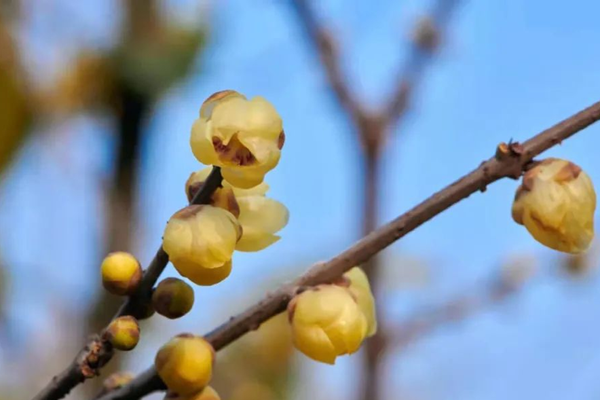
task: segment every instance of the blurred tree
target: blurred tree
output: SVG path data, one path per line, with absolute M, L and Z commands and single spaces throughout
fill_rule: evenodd
M 219 360 L 217 373 L 215 377 L 213 385 L 224 399 L 235 400 L 284 400 L 290 398 L 290 391 L 292 383 L 292 365 L 294 350 L 290 331 L 286 313 L 277 316 L 264 323 L 259 329 L 245 336 L 225 350 Z
M 112 49 L 105 52 L 83 49 L 72 65 L 66 68 L 46 98 L 46 108 L 57 114 L 69 115 L 85 110 L 93 109 L 106 111 L 115 119 L 116 142 L 113 175 L 106 195 L 107 213 L 105 232 L 105 251 L 132 251 L 137 199 L 135 194 L 138 181 L 144 125 L 152 109 L 168 90 L 189 74 L 196 59 L 205 42 L 206 30 L 204 26 L 199 29 L 176 26 L 161 15 L 159 4 L 156 0 L 127 0 L 120 3 L 123 7 L 124 19 L 119 39 Z M 89 314 L 87 333 L 101 329 L 117 310 L 120 300 L 102 290 Z M 114 362 L 110 369 L 114 369 L 118 366 Z

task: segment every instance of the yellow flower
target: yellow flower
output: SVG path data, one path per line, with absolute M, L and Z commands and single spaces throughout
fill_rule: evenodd
M 525 173 L 522 184 L 517 191 L 512 208 L 513 219 L 518 223 L 524 225 L 533 237 L 541 243 L 553 249 L 564 252 L 577 254 L 587 250 L 593 238 L 593 221 L 596 204 L 596 196 L 593 185 L 588 175 L 576 165 L 565 160 L 551 158 L 543 161 Z
M 211 285 L 219 282 L 227 277 L 231 270 L 231 258 L 237 242 L 241 236 L 241 228 L 235 217 L 228 211 L 208 205 L 193 205 L 180 210 L 172 216 L 168 223 L 163 236 L 163 248 L 169 256 L 170 260 L 181 275 L 187 277 L 197 285 Z
M 212 205 L 226 209 L 236 215 L 242 227 L 242 236 L 236 246 L 236 250 L 248 252 L 261 250 L 281 239 L 276 233 L 288 224 L 289 213 L 284 204 L 264 196 L 270 187 L 264 182 L 250 189 L 243 189 L 235 187 L 225 179 L 221 188 L 216 191 L 212 199 Z M 212 168 L 208 168 L 192 173 L 186 184 L 186 191 L 188 198 L 192 198 L 207 178 Z M 230 198 L 227 190 L 231 190 L 234 198 Z M 237 211 L 237 216 L 232 210 Z
M 102 261 L 101 268 L 102 282 L 105 289 L 111 293 L 118 295 L 128 295 L 134 292 L 142 278 L 142 269 L 137 259 L 131 254 L 124 252 L 112 252 Z
M 207 165 L 215 165 L 222 168 L 223 177 L 233 185 L 242 188 L 250 188 L 262 183 L 264 175 L 278 164 L 285 137 L 283 130 L 281 118 L 275 109 L 268 101 L 261 97 L 255 97 L 249 101 L 240 93 L 230 90 L 214 93 L 201 105 L 200 116 L 194 123 L 191 134 L 190 144 L 195 157 L 201 162 Z
M 292 328 L 293 341 L 296 348 L 312 359 L 333 365 L 337 356 L 356 352 L 367 335 L 368 325 L 367 319 L 350 293 L 348 289 L 335 285 L 321 285 L 304 292 L 295 297 L 288 306 L 288 314 Z
M 214 351 L 211 345 L 201 337 L 188 334 L 182 334 L 173 338 L 159 350 L 155 358 L 155 366 L 158 374 L 169 390 L 183 396 L 193 395 L 206 387 L 212 378 L 212 372 L 215 355 Z
M 365 316 L 368 324 L 367 337 L 374 335 L 377 331 L 377 323 L 375 302 L 367 276 L 360 267 L 355 267 L 343 275 L 350 280 L 350 284 L 348 288 L 356 300 L 361 310 Z

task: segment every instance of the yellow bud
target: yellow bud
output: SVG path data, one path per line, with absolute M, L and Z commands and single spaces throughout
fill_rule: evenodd
M 201 337 L 189 334 L 185 334 L 174 337 L 158 351 L 155 360 L 155 366 L 158 374 L 169 390 L 183 396 L 188 396 L 197 393 L 206 387 L 211 379 L 215 354 L 211 345 Z
M 367 320 L 368 325 L 367 336 L 369 337 L 373 335 L 377 332 L 377 323 L 375 302 L 367 276 L 360 267 L 355 267 L 343 275 L 351 282 L 348 288 L 356 300 L 360 308 Z
M 568 161 L 551 158 L 543 161 L 524 174 L 522 185 L 518 188 L 512 208 L 512 217 L 518 223 L 524 225 L 533 237 L 541 243 L 553 249 L 564 252 L 577 254 L 587 250 L 593 238 L 593 220 L 596 203 L 596 196 L 592 182 L 586 173 L 582 171 L 580 167 Z
M 111 293 L 118 295 L 128 295 L 134 292 L 142 278 L 142 269 L 137 259 L 131 254 L 124 252 L 115 252 L 108 255 L 103 261 L 101 267 L 102 282 L 105 289 Z
M 186 396 L 182 396 L 174 392 L 168 392 L 164 399 L 167 400 L 221 400 L 221 399 L 217 392 L 210 386 L 208 386 L 199 392 L 191 395 Z
M 212 196 L 209 204 L 213 206 L 227 210 L 237 218 L 240 212 L 234 191 L 231 187 L 222 187 L 216 189 Z M 210 167 L 206 169 L 192 173 L 186 182 L 186 194 L 190 203 L 192 200 L 203 185 L 212 168 Z
M 140 330 L 139 325 L 136 319 L 130 316 L 123 316 L 113 320 L 104 333 L 104 338 L 110 342 L 113 346 L 115 348 L 119 350 L 126 351 L 132 350 L 138 343 L 140 335 Z
M 367 335 L 368 325 L 367 319 L 354 299 L 348 289 L 335 285 L 321 285 L 304 292 L 295 297 L 288 306 L 288 315 L 292 328 L 293 341 L 296 348 L 312 359 L 334 365 L 337 356 L 348 354 L 356 352 Z
M 229 90 L 215 93 L 204 102 L 200 110 L 200 116 L 194 123 L 191 134 L 190 144 L 195 157 L 201 162 L 207 165 L 215 165 L 222 168 L 223 177 L 234 186 L 242 188 L 251 188 L 261 183 L 264 179 L 264 175 L 278 164 L 280 156 L 280 152 L 285 140 L 281 118 L 273 106 L 261 96 L 248 100 L 242 95 L 234 91 Z
M 163 238 L 163 248 L 169 256 L 170 260 L 181 275 L 187 277 L 196 284 L 204 285 L 217 283 L 229 275 L 231 268 L 231 258 L 237 242 L 241 236 L 241 228 L 235 217 L 229 212 L 220 208 L 207 205 L 194 205 L 185 208 L 174 214 L 169 221 L 165 230 Z
M 160 314 L 170 319 L 176 319 L 188 313 L 191 309 L 194 303 L 194 292 L 190 285 L 177 278 L 167 278 L 160 282 L 152 294 L 152 303 L 155 310 Z
M 134 374 L 127 372 L 117 372 L 112 374 L 103 381 L 103 392 L 106 393 L 120 388 L 124 386 L 130 382 L 134 379 Z

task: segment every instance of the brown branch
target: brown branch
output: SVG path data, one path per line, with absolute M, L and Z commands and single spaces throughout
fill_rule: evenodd
M 304 287 L 331 282 L 356 265 L 363 263 L 383 249 L 458 202 L 478 191 L 485 191 L 487 185 L 504 178 L 518 178 L 534 157 L 592 124 L 600 119 L 600 101 L 552 127 L 538 134 L 521 145 L 514 144 L 508 148 L 509 152 L 498 152 L 499 156 L 490 158 L 474 170 L 427 199 L 399 217 L 374 231 L 337 256 L 326 262 L 318 263 L 303 275 L 268 295 L 258 303 L 228 321 L 205 336 L 217 351 L 249 332 L 258 328 L 265 321 L 284 310 L 292 297 Z M 131 383 L 102 397 L 101 400 L 133 400 L 157 390 L 166 389 L 159 382 L 155 369 L 150 368 Z
M 378 170 L 380 166 L 380 154 L 388 136 L 396 129 L 405 115 L 415 89 L 420 83 L 428 66 L 432 61 L 441 40 L 441 30 L 458 4 L 459 0 L 437 0 L 428 17 L 421 18 L 416 24 L 412 34 L 412 45 L 404 62 L 399 69 L 397 82 L 390 98 L 373 120 L 378 123 L 361 127 L 361 136 L 368 149 L 364 154 L 365 159 L 364 204 L 364 234 L 371 232 L 377 225 L 379 182 Z M 364 380 L 361 399 L 366 400 L 380 400 L 383 375 L 381 369 L 381 355 L 386 353 L 388 332 L 385 328 L 384 320 L 379 331 L 365 343 L 364 360 Z M 380 266 L 379 257 L 375 257 L 363 265 L 371 284 L 374 295 L 378 299 Z M 383 314 L 378 308 L 378 314 L 383 318 Z
M 363 107 L 351 92 L 348 82 L 345 78 L 340 65 L 339 55 L 337 53 L 336 44 L 330 33 L 321 26 L 319 24 L 316 17 L 307 0 L 291 0 L 291 4 L 296 12 L 310 44 L 314 47 L 325 70 L 329 84 L 336 97 L 349 116 L 354 119 L 354 123 L 358 125 L 367 117 Z
M 97 376 L 103 366 L 111 360 L 113 353 L 110 343 L 102 339 L 101 333 L 92 336 L 86 345 L 78 354 L 69 366 L 62 372 L 53 378 L 39 394 L 33 400 L 57 400 L 67 395 L 74 387 L 88 379 Z M 149 300 L 152 288 L 168 263 L 168 256 L 161 247 L 144 273 L 143 279 L 133 295 L 127 298 L 114 318 L 125 315 L 131 315 L 137 318 L 143 315 L 144 306 Z M 215 166 L 201 189 L 192 200 L 191 204 L 207 204 L 215 190 L 221 185 L 222 179 L 220 168 Z

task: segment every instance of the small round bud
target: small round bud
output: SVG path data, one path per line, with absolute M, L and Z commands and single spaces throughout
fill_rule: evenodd
M 143 302 L 139 304 L 138 303 L 138 307 L 136 311 L 136 316 L 138 320 L 144 320 L 149 318 L 153 316 L 155 312 L 155 310 L 151 301 L 152 300 L 143 301 Z
M 128 295 L 134 292 L 142 278 L 142 269 L 137 259 L 131 254 L 124 252 L 115 252 L 108 255 L 103 261 L 101 266 L 102 282 L 105 289 L 111 293 L 118 295 Z
M 113 320 L 109 325 L 104 334 L 105 339 L 109 341 L 117 350 L 128 351 L 136 347 L 140 336 L 140 330 L 139 325 L 136 319 L 130 316 L 123 316 Z
M 190 334 L 183 334 L 175 337 L 163 346 L 158 352 L 155 358 L 155 367 L 158 374 L 169 390 L 183 396 L 188 396 L 197 393 L 206 387 L 212 378 L 212 371 L 215 355 L 214 351 L 211 345 L 201 337 Z
M 124 386 L 130 382 L 134 379 L 134 375 L 129 372 L 117 372 L 112 374 L 103 381 L 103 393 L 107 393 L 114 390 L 118 389 Z
M 165 396 L 164 400 L 221 400 L 221 399 L 217 392 L 210 386 L 208 386 L 199 392 L 191 395 L 186 396 L 182 396 L 174 392 L 167 392 L 166 396 Z
M 154 291 L 152 297 L 152 303 L 155 310 L 160 314 L 170 319 L 176 319 L 188 313 L 191 309 L 194 303 L 194 292 L 190 285 L 177 278 L 167 278 L 160 282 Z

